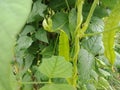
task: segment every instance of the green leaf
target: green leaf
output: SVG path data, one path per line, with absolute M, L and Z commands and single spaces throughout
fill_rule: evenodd
M 86 83 L 87 79 L 88 81 L 90 77 L 90 72 L 92 68 L 94 58 L 93 55 L 86 50 L 82 48 L 81 49 L 79 53 L 78 60 L 78 67 L 79 79 L 82 83 Z
M 44 57 L 42 58 L 46 57 L 44 58 L 48 57 L 47 58 L 52 56 L 54 53 L 54 44 L 55 43 L 51 42 L 49 44 L 49 46 L 48 46 L 43 49 L 41 47 L 42 51 L 39 53 Z
M 104 29 L 104 24 L 103 20 L 97 17 L 93 17 L 91 20 L 91 24 L 90 22 L 87 32 L 102 32 Z
M 35 77 L 37 81 L 48 81 L 49 79 L 49 78 L 37 70 L 35 73 L 34 77 Z M 36 68 L 38 69 L 37 66 Z
M 6 0 L 2 1 L 2 0 L 0 2 L 0 13 L 1 11 L 0 18 L 0 25 L 1 23 L 0 28 L 1 33 L 3 31 L 7 32 L 7 36 L 8 34 L 10 38 L 14 37 L 14 34 L 18 33 L 18 30 L 22 30 L 21 29 L 25 23 L 29 14 L 29 13 L 31 9 L 32 0 L 26 0 L 22 1 L 24 0 L 20 1 L 13 0 L 9 1 L 11 0 Z M 12 32 L 9 32 L 10 31 Z
M 15 78 L 12 73 L 10 62 L 12 60 L 13 52 L 13 45 L 15 44 L 14 40 L 15 42 L 15 37 L 16 35 L 21 29 L 25 23 L 29 14 L 29 13 L 31 9 L 32 0 L 0 0 L 0 14 L 1 12 L 0 17 L 0 47 L 1 45 L 0 52 L 0 72 L 1 70 L 0 77 L 0 90 L 16 90 L 16 85 Z
M 53 82 L 56 84 L 68 84 L 69 80 L 68 82 L 68 79 L 62 78 L 56 78 L 52 79 L 52 83 Z
M 40 89 L 38 90 L 76 90 L 73 86 L 66 84 L 48 84 L 50 85 L 46 85 Z
M 87 90 L 87 88 L 85 84 L 82 86 L 82 90 Z
M 17 42 L 18 46 L 18 48 L 22 50 L 23 49 L 28 49 L 26 48 L 30 47 L 30 45 L 31 45 L 33 41 L 31 37 L 25 36 L 21 36 L 18 40 Z
M 88 84 L 87 86 L 87 90 L 96 90 L 96 87 L 92 84 Z
M 105 90 L 106 87 L 106 90 L 108 90 L 110 86 L 109 82 L 105 79 L 106 78 L 101 77 L 99 79 L 98 85 L 102 86 Z
M 63 31 L 61 29 L 59 39 L 59 55 L 64 57 L 68 62 L 69 60 L 69 40 L 67 34 Z
M 70 33 L 68 23 L 68 14 L 61 12 L 57 12 L 57 13 L 50 18 L 50 17 L 46 19 L 44 19 L 43 24 L 44 29 L 50 32 L 55 32 L 62 29 L 63 30 L 67 33 L 70 38 L 70 34 L 69 36 Z
M 118 28 L 114 29 L 111 28 L 118 27 L 119 26 L 120 18 L 120 3 L 118 4 L 117 4 L 113 10 L 108 18 L 106 18 L 105 22 L 105 26 L 103 36 L 103 41 L 105 52 L 104 50 L 105 55 L 108 59 L 111 65 L 112 64 L 113 65 L 115 61 L 116 56 L 115 53 L 113 46 L 114 48 L 114 40 L 115 42 L 114 38 L 116 31 L 116 30 Z
M 48 43 L 47 34 L 45 30 L 44 29 L 40 29 L 36 32 L 35 36 L 38 40 Z
M 71 63 L 66 61 L 63 57 L 59 56 L 53 56 L 50 58 L 44 58 L 42 63 L 39 67 L 39 71 L 41 72 L 50 78 L 70 78 L 72 75 L 72 64 Z
M 102 58 L 104 61 L 104 57 L 101 58 L 99 57 L 101 59 L 95 58 L 98 65 L 102 67 L 103 67 L 107 66 L 105 62 L 102 61 Z
M 120 40 L 120 32 L 117 32 L 115 38 L 115 51 L 119 53 L 120 53 L 120 42 L 119 44 Z
M 110 73 L 104 70 L 99 68 L 100 69 L 98 69 L 101 74 L 106 77 L 110 76 Z
M 119 70 L 120 68 L 120 54 L 118 53 L 116 53 L 116 60 L 115 65 Z
M 98 75 L 96 71 L 92 69 L 90 73 L 91 78 L 92 76 L 97 82 L 98 80 Z
M 76 28 L 77 20 L 77 13 L 75 8 L 71 9 L 71 10 L 69 14 L 69 24 L 70 32 L 73 39 L 74 36 L 74 32 Z
M 60 12 L 56 13 L 52 18 L 53 22 L 53 30 L 57 30 L 62 29 L 63 25 L 64 27 L 65 25 L 68 21 L 68 19 L 67 14 Z
M 112 9 L 113 9 L 119 0 L 101 0 L 103 5 L 106 7 L 108 7 Z
M 67 8 L 66 1 L 64 0 L 56 0 L 58 1 L 54 0 L 51 0 L 49 4 L 47 5 L 54 10 L 57 10 L 55 11 L 60 10 L 64 8 L 65 10 Z M 67 1 L 70 7 L 71 6 L 72 7 L 73 6 L 74 7 L 76 0 L 67 0 Z
M 38 42 L 33 42 L 29 48 L 27 49 L 29 53 L 30 52 L 31 54 L 35 54 L 33 55 L 37 54 L 37 53 L 39 49 L 39 47 Z
M 31 82 L 32 80 L 31 76 L 28 72 L 27 74 L 23 76 L 23 78 L 22 82 Z M 33 86 L 34 85 L 29 84 L 31 85 L 27 84 L 22 85 L 25 86 L 21 89 L 24 90 L 32 90 Z
M 96 8 L 93 14 L 95 16 L 100 18 L 104 18 L 104 17 L 109 15 L 109 11 L 105 8 L 99 5 L 97 6 L 96 7 Z M 104 0 L 104 1 L 105 1 L 106 0 Z
M 34 27 L 30 25 L 26 25 L 22 32 L 21 31 L 20 36 L 23 35 L 21 36 L 25 36 L 30 33 L 31 34 L 35 32 L 35 28 Z
M 95 55 L 99 54 L 103 47 L 102 42 L 102 38 L 99 36 L 93 36 L 95 37 L 91 37 L 83 39 L 82 44 L 82 45 L 86 50 L 94 55 Z M 93 49 L 93 47 L 94 47 L 94 48 Z
M 34 56 L 28 53 L 25 57 L 25 64 L 24 68 L 25 70 L 29 69 L 32 64 L 33 60 L 34 60 Z
M 70 34 L 69 28 L 68 24 L 69 26 L 68 21 L 68 14 L 61 12 L 59 12 L 55 14 L 52 18 L 53 23 L 52 21 L 53 26 L 54 27 L 52 27 L 54 31 L 58 30 L 62 30 L 61 29 L 65 31 L 69 37 L 70 37 L 69 33 Z
M 34 59 L 34 56 L 28 53 L 25 57 L 24 55 L 24 67 L 23 65 L 21 69 L 23 70 L 19 70 L 19 74 L 21 78 L 30 67 L 31 66 Z M 19 60 L 19 62 L 20 62 L 20 61 Z M 20 68 L 20 67 L 19 66 L 19 68 Z
M 44 17 L 44 12 L 47 8 L 48 7 L 44 4 L 40 2 L 42 2 L 42 0 L 36 0 L 38 1 L 34 2 L 33 7 L 27 22 L 30 23 L 31 22 L 35 22 L 33 21 L 38 20 Z

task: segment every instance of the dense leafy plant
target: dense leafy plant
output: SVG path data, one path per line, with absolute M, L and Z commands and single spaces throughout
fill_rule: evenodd
M 0 57 L 2 64 L 0 64 L 0 70 L 5 73 L 0 73 L 0 90 L 9 90 L 7 89 L 14 90 L 12 86 L 16 89 L 15 87 L 17 86 L 18 90 L 79 90 L 120 90 L 119 72 L 120 74 L 120 63 L 119 59 L 120 57 L 119 52 L 120 54 L 119 48 L 120 50 L 119 41 L 119 35 L 120 7 L 120 0 L 33 0 L 33 3 L 31 12 L 24 27 L 21 32 L 17 36 L 17 40 L 15 45 L 14 60 L 12 64 L 14 68 L 14 75 L 11 76 L 9 81 L 6 79 L 2 79 L 1 77 L 9 77 L 10 73 L 5 74 L 9 67 L 9 59 L 12 58 L 12 55 L 7 55 L 3 52 L 2 57 Z M 13 14 L 14 13 L 11 11 L 11 17 L 7 14 L 9 10 L 7 7 L 5 11 L 0 9 L 3 13 L 3 15 L 7 15 L 8 22 L 9 24 L 4 23 L 0 27 L 1 32 L 3 32 L 6 34 L 0 33 L 0 37 L 6 39 L 1 41 L 0 40 L 0 45 L 5 46 L 0 49 L 0 54 L 2 51 L 9 51 L 8 54 L 12 53 L 11 48 L 14 42 L 7 36 L 6 31 L 10 36 L 14 36 L 18 32 L 25 22 L 29 12 L 31 4 L 31 0 L 26 0 L 26 3 L 24 0 L 17 2 L 19 1 L 11 0 L 16 4 L 11 10 L 14 10 L 18 14 L 23 15 L 21 21 L 17 22 L 13 19 L 8 19 L 11 18 L 19 19 L 19 15 Z M 7 4 L 10 8 L 12 4 L 8 4 L 9 0 L 6 2 L 1 1 L 0 7 L 5 7 Z M 15 82 L 15 77 L 18 85 L 6 85 L 7 82 L 11 84 L 11 83 Z M 0 24 L 7 19 L 1 19 L 5 16 L 0 15 Z M 17 8 L 16 6 L 20 6 L 23 2 L 26 8 Z M 6 44 L 10 40 L 10 45 Z M 116 41 L 114 40 L 116 35 Z M 14 81 L 11 81 L 13 77 Z M 16 25 L 12 24 L 16 23 Z M 4 27 L 8 27 L 4 29 Z
M 15 37 L 18 32 L 19 32 L 26 22 L 27 18 L 29 15 L 31 9 L 32 1 L 30 0 L 20 0 L 22 1 L 14 0 L 0 0 L 0 72 L 1 70 L 0 75 L 0 90 L 16 90 L 17 86 L 15 82 L 14 84 L 15 78 L 15 76 L 13 76 L 12 69 L 10 64 L 10 60 L 11 61 L 13 57 L 12 58 L 13 54 L 13 46 L 15 43 Z

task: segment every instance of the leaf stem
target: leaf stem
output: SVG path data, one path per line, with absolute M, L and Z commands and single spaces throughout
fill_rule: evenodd
M 68 0 L 65 0 L 68 10 L 70 11 L 70 9 L 69 5 Z
M 48 84 L 52 82 L 19 82 L 17 83 L 24 84 Z

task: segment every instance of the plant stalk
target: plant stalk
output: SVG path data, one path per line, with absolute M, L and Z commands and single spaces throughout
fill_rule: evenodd
M 77 64 L 78 56 L 80 48 L 79 43 L 79 36 L 81 28 L 80 28 L 83 20 L 82 11 L 83 6 L 84 2 L 84 0 L 77 0 L 76 4 L 77 8 L 77 23 L 76 28 L 74 34 L 74 44 L 75 42 L 74 47 L 74 51 L 73 62 L 73 66 L 74 70 L 73 68 L 74 74 L 72 78 L 72 85 L 75 87 L 77 87 L 78 73 Z
M 84 24 L 83 25 L 82 31 L 80 32 L 84 33 L 87 29 L 89 25 L 89 23 L 93 14 L 94 11 L 99 1 L 100 0 L 94 0 L 94 1 L 91 8 L 87 18 Z

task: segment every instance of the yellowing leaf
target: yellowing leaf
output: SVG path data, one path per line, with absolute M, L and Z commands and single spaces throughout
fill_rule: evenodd
M 60 31 L 59 44 L 59 55 L 65 57 L 66 60 L 69 61 L 69 40 L 67 34 L 62 30 Z
M 105 52 L 104 50 L 105 55 L 108 59 L 111 64 L 113 65 L 115 61 L 116 56 L 115 53 L 113 46 L 114 48 L 114 38 L 116 31 L 116 29 L 111 29 L 118 26 L 120 21 L 120 3 L 116 5 L 116 6 L 113 10 L 108 18 L 106 18 L 105 22 L 105 26 L 103 36 L 103 41 Z

